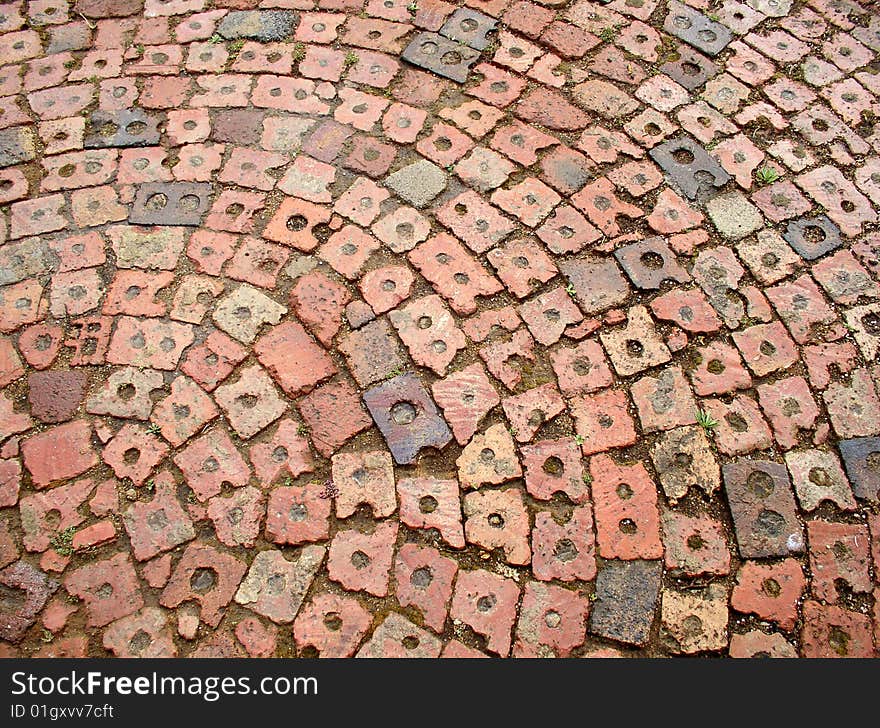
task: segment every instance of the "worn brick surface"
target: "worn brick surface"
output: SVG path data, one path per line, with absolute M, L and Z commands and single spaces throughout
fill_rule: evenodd
M 294 623 L 294 636 L 299 650 L 311 647 L 322 657 L 351 657 L 363 637 L 371 625 L 371 615 L 354 597 L 319 594 L 311 601 L 302 607 Z
M 685 593 L 672 590 L 664 590 L 662 597 L 661 616 L 662 620 L 661 639 L 667 640 L 673 652 L 692 654 L 709 651 L 717 651 L 727 647 L 728 599 L 726 588 L 719 584 L 711 584 L 706 588 Z
M 724 575 L 729 573 L 731 558 L 729 548 L 721 523 L 706 515 L 689 516 L 675 511 L 666 511 L 662 517 L 662 527 L 665 551 L 665 564 L 670 573 L 691 576 L 697 576 L 703 574 L 715 574 Z
M 596 583 L 596 600 L 591 611 L 589 627 L 590 632 L 624 643 L 639 645 L 646 644 L 654 621 L 662 574 L 662 564 L 658 561 L 635 560 L 631 561 L 609 560 L 599 572 Z
M 582 644 L 586 634 L 586 622 L 591 604 L 584 596 L 562 588 L 531 581 L 525 588 L 516 633 L 513 655 L 521 657 L 563 657 L 569 655 L 572 649 Z
M 184 552 L 169 580 L 160 596 L 160 603 L 167 607 L 173 607 L 191 599 L 198 603 L 200 608 L 199 619 L 208 625 L 217 626 L 223 617 L 223 611 L 230 602 L 237 587 L 246 570 L 246 564 L 229 554 L 221 552 L 213 547 L 195 544 L 190 544 Z
M 331 542 L 328 557 L 328 573 L 330 578 L 353 591 L 364 591 L 375 596 L 385 596 L 388 592 L 394 549 L 398 528 L 397 522 L 387 520 L 376 525 L 373 533 L 365 533 L 355 530 L 347 530 L 338 532 Z
M 239 586 L 234 598 L 236 602 L 278 624 L 286 624 L 292 622 L 297 614 L 317 570 L 323 561 L 326 549 L 320 546 L 314 545 L 303 548 L 295 562 L 288 560 L 279 550 L 263 551 L 257 555 Z
M 619 466 L 605 454 L 593 456 L 590 465 L 591 485 L 596 511 L 598 553 L 605 558 L 636 559 L 646 559 L 661 558 L 663 551 L 661 539 L 656 487 L 643 465 Z
M 567 518 L 557 518 L 555 514 L 547 511 L 536 512 L 532 539 L 533 551 L 532 566 L 535 576 L 542 581 L 557 579 L 568 582 L 575 581 L 592 581 L 596 574 L 595 541 L 592 510 L 589 504 L 571 509 Z
M 463 497 L 463 504 L 465 536 L 467 542 L 489 550 L 501 548 L 504 560 L 511 564 L 526 565 L 531 561 L 531 552 L 529 544 L 529 522 L 522 492 L 514 487 L 506 490 L 489 489 L 468 493 Z
M 724 486 L 733 516 L 740 555 L 747 557 L 783 556 L 803 552 L 805 546 L 803 529 L 797 517 L 796 507 L 789 477 L 784 466 L 774 462 L 743 459 L 726 464 L 723 469 Z
M 795 625 L 798 615 L 798 603 L 802 596 L 805 584 L 802 568 L 799 563 L 792 559 L 785 559 L 777 564 L 765 565 L 755 562 L 745 562 L 737 574 L 737 581 L 731 596 L 731 606 L 738 611 L 755 614 L 762 619 L 772 621 L 780 625 L 783 629 L 790 630 Z
M 880 241 L 875 231 L 880 194 L 877 5 L 811 0 L 688 1 L 468 0 L 466 8 L 440 0 L 338 0 L 267 2 L 252 0 L 36 0 L 0 7 L 0 567 L 3 588 L 0 654 L 47 656 L 373 656 L 868 655 L 878 634 L 876 509 L 880 494 Z
M 826 606 L 814 601 L 806 601 L 803 606 L 804 623 L 801 632 L 802 647 L 801 652 L 802 656 L 810 658 L 865 658 L 873 656 L 870 618 L 865 615 L 835 606 Z
M 514 581 L 482 570 L 461 571 L 457 579 L 450 610 L 450 617 L 461 620 L 486 639 L 486 648 L 497 655 L 506 656 L 510 651 L 513 629 L 520 593 L 520 589 Z

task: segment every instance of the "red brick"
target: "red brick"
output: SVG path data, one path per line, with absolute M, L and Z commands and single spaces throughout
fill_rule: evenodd
M 864 658 L 873 657 L 871 626 L 870 620 L 867 616 L 849 611 L 835 606 L 826 606 L 814 601 L 806 601 L 803 606 L 803 617 L 804 623 L 801 631 L 802 649 L 803 656 L 809 658 Z
M 760 657 L 781 658 L 797 658 L 797 651 L 783 636 L 777 633 L 767 634 L 758 630 L 753 630 L 744 634 L 732 634 L 730 639 L 729 656 L 733 658 L 756 658 Z
M 296 322 L 289 321 L 276 327 L 255 342 L 254 350 L 259 360 L 268 370 L 286 393 L 295 397 L 309 391 L 318 383 L 334 375 L 338 370 L 326 352 L 315 343 L 301 325 Z
M 597 455 L 591 460 L 592 490 L 596 511 L 597 537 L 600 555 L 605 558 L 638 559 L 650 559 L 663 557 L 663 548 L 660 536 L 660 520 L 657 504 L 656 487 L 643 465 L 622 466 L 616 464 L 608 455 Z
M 363 408 L 356 390 L 348 381 L 342 380 L 320 386 L 298 401 L 297 406 L 309 428 L 312 442 L 316 449 L 326 458 L 356 434 L 372 425 L 372 421 Z
M 14 506 L 18 501 L 21 482 L 21 465 L 17 459 L 4 459 L 0 461 L 0 503 L 4 506 Z M 4 455 L 12 453 L 4 453 Z
M 154 492 L 152 500 L 148 502 L 136 502 L 130 505 L 123 515 L 124 524 L 129 537 L 134 556 L 139 561 L 145 561 L 195 538 L 196 534 L 191 520 L 177 499 L 177 491 L 172 477 L 167 471 L 159 474 L 154 480 Z
M 112 521 L 108 520 L 104 520 L 87 527 L 77 532 L 72 541 L 72 548 L 75 550 L 81 550 L 105 544 L 115 540 L 117 535 L 115 527 Z
M 482 77 L 478 85 L 466 90 L 467 94 L 487 102 L 499 108 L 504 108 L 517 99 L 526 85 L 526 81 L 511 73 L 487 63 L 481 63 L 472 70 Z
M 246 357 L 246 350 L 239 344 L 221 332 L 213 331 L 208 336 L 205 342 L 189 349 L 185 358 L 180 366 L 181 370 L 193 378 L 206 390 L 211 391 L 231 373 L 236 365 Z
M 124 314 L 132 316 L 148 316 L 161 317 L 167 315 L 167 302 L 159 300 L 159 293 L 170 286 L 174 278 L 171 272 L 148 273 L 132 270 L 119 270 L 116 274 L 106 296 L 102 310 L 104 314 L 111 315 Z M 85 311 L 71 311 L 68 303 L 68 313 L 85 313 Z
M 106 446 L 102 453 L 103 460 L 111 467 L 118 478 L 130 478 L 135 485 L 141 485 L 147 480 L 156 466 L 163 460 L 169 449 L 164 441 L 142 426 L 129 423 L 123 426 Z
M 24 374 L 25 370 L 20 357 L 11 340 L 8 338 L 0 336 L 0 387 L 4 387 L 8 384 Z M 34 346 L 35 352 L 31 353 L 27 345 L 31 342 L 25 341 L 23 345 L 20 338 L 20 345 L 23 353 L 27 358 L 29 353 L 33 358 L 39 349 L 40 342 L 39 340 L 40 334 L 37 334 L 34 340 Z M 52 342 L 48 341 L 45 346 L 50 346 Z
M 811 432 L 819 414 L 819 410 L 804 379 L 800 377 L 789 377 L 772 383 L 762 384 L 757 387 L 760 404 L 773 429 L 776 440 L 783 449 L 790 449 L 798 443 L 798 436 L 802 428 Z
M 584 455 L 589 455 L 613 448 L 631 445 L 637 441 L 633 420 L 628 411 L 629 399 L 623 390 L 606 389 L 599 392 L 574 399 L 570 406 L 571 414 L 575 421 L 576 439 L 580 445 Z
M 501 245 L 490 251 L 487 257 L 507 289 L 519 298 L 524 298 L 537 290 L 554 277 L 558 272 L 553 262 L 540 247 L 527 241 L 520 240 Z
M 525 167 L 529 167 L 535 164 L 541 151 L 557 144 L 557 140 L 553 137 L 543 133 L 529 125 L 514 120 L 508 125 L 497 128 L 489 143 L 490 147 L 508 157 L 513 161 Z
M 508 656 L 511 644 L 511 631 L 514 625 L 520 593 L 520 589 L 514 581 L 483 570 L 460 571 L 456 584 L 450 611 L 450 618 L 460 620 L 469 626 L 479 635 L 485 636 L 487 649 L 500 656 Z
M 46 317 L 48 302 L 43 288 L 37 280 L 31 280 L 3 287 L 0 291 L 0 333 L 10 333 L 28 324 L 32 324 Z M 65 313 L 63 309 L 57 312 L 60 316 Z M 72 315 L 82 311 L 71 311 Z M 53 315 L 56 313 L 54 304 Z M 96 295 L 100 297 L 100 292 Z
M 398 603 L 404 607 L 414 607 L 419 610 L 426 626 L 439 633 L 443 631 L 447 616 L 454 579 L 458 570 L 457 562 L 440 554 L 436 549 L 409 544 L 404 544 L 396 554 L 394 574 L 397 587 L 396 592 Z
M 297 279 L 290 293 L 290 301 L 299 318 L 312 332 L 323 345 L 329 346 L 342 324 L 342 313 L 351 296 L 345 287 L 319 272 L 312 272 Z
M 798 618 L 798 606 L 806 584 L 801 565 L 793 559 L 785 559 L 777 564 L 765 565 L 749 561 L 745 562 L 737 574 L 737 582 L 731 595 L 731 606 L 738 611 L 749 614 L 754 614 L 764 620 L 775 622 L 783 629 L 789 631 L 794 627 Z
M 843 438 L 874 435 L 880 433 L 880 396 L 875 391 L 868 372 L 863 369 L 853 369 L 849 382 L 833 381 L 823 393 L 823 398 L 836 433 Z
M 467 646 L 457 640 L 453 639 L 446 644 L 440 656 L 441 658 L 462 659 L 488 658 L 489 656 L 477 650 Z
M 13 400 L 5 395 L 0 395 L 0 439 L 5 439 L 12 435 L 27 431 L 34 425 L 33 420 L 26 412 L 15 412 Z M 52 405 L 53 388 L 52 383 L 47 383 L 43 397 L 47 400 L 42 406 Z M 30 383 L 34 381 L 36 372 L 29 375 L 29 387 L 33 387 Z M 66 383 L 62 380 L 57 382 L 58 390 Z M 52 418 L 47 421 L 59 421 L 58 419 Z M 80 384 L 80 398 L 82 394 L 82 388 Z M 70 418 L 62 416 L 61 420 Z M 34 399 L 32 394 L 29 399 Z
M 338 531 L 331 542 L 327 566 L 330 579 L 341 583 L 344 588 L 354 591 L 365 591 L 375 596 L 383 597 L 388 593 L 388 589 L 394 548 L 399 524 L 389 520 L 377 524 L 373 533 L 367 534 L 352 530 Z
M 99 484 L 89 502 L 89 509 L 92 514 L 100 517 L 105 516 L 119 512 L 119 500 L 117 491 L 118 481 L 113 478 L 110 478 Z
M 91 442 L 91 429 L 88 423 L 82 419 L 73 422 L 57 426 L 29 438 L 21 444 L 25 468 L 30 472 L 32 481 L 37 488 L 45 487 L 55 481 L 68 479 L 84 472 L 99 462 Z
M 27 363 L 36 369 L 45 369 L 51 366 L 58 354 L 63 340 L 63 328 L 49 324 L 42 323 L 31 326 L 21 331 L 18 342 L 19 348 Z M 9 354 L 3 352 L 7 345 L 4 339 L 0 339 L 0 386 L 5 386 L 10 381 L 25 372 L 22 368 L 16 375 L 15 361 L 21 362 L 12 348 L 12 343 L 8 344 Z
M 611 385 L 614 381 L 607 360 L 599 343 L 594 340 L 586 340 L 574 347 L 562 347 L 550 352 L 551 362 L 563 395 L 570 397 L 576 395 L 592 392 Z
M 352 321 L 349 315 L 349 325 L 360 327 L 343 337 L 338 349 L 345 355 L 351 374 L 359 384 L 365 387 L 388 379 L 392 372 L 403 370 L 407 366 L 407 361 L 392 333 L 391 327 L 386 319 L 373 320 L 372 316 L 364 315 L 369 323 Z M 436 347 L 441 348 L 443 344 L 441 340 Z
M 413 275 L 409 268 L 402 266 L 391 266 L 373 270 L 365 274 L 359 283 L 359 287 L 364 298 L 378 316 L 396 307 L 409 297 L 414 280 Z
M 392 611 L 374 631 L 370 639 L 361 647 L 356 656 L 366 658 L 435 658 L 439 656 L 442 645 L 439 639 L 429 632 L 418 627 L 398 613 Z
M 867 527 L 863 525 L 836 523 L 819 520 L 807 523 L 810 555 L 810 567 L 812 575 L 811 592 L 818 599 L 831 604 L 837 603 L 842 595 L 850 591 L 854 593 L 867 593 L 871 591 L 872 585 L 869 573 L 871 558 L 869 547 L 871 540 Z M 841 587 L 847 591 L 842 593 Z
M 795 340 L 801 344 L 813 341 L 822 327 L 835 321 L 836 316 L 825 300 L 816 284 L 806 275 L 789 282 L 766 289 L 767 296 Z
M 177 448 L 219 414 L 219 410 L 208 395 L 204 393 L 198 385 L 186 377 L 180 375 L 171 384 L 171 395 L 157 403 L 151 416 L 152 422 L 161 428 L 162 436 Z
M 465 518 L 465 537 L 468 543 L 476 544 L 487 550 L 499 548 L 503 550 L 504 560 L 511 564 L 526 565 L 530 563 L 531 553 L 529 542 L 529 519 L 521 491 L 515 488 L 501 491 L 490 489 L 467 493 L 462 501 Z
M 290 254 L 286 249 L 280 246 L 250 237 L 244 237 L 237 250 L 226 266 L 225 274 L 231 278 L 248 282 L 256 286 L 267 289 L 275 289 L 277 282 L 277 277 L 282 267 L 286 264 Z
M 541 35 L 542 31 L 554 20 L 555 15 L 553 11 L 530 2 L 520 1 L 510 5 L 502 17 L 503 22 L 513 30 L 534 39 Z
M 802 354 L 808 373 L 810 382 L 816 389 L 821 391 L 827 387 L 831 380 L 831 367 L 835 368 L 840 374 L 846 374 L 857 367 L 857 354 L 856 347 L 848 341 L 803 346 Z
M 145 320 L 124 316 L 117 319 L 116 328 L 112 336 L 107 354 L 108 361 L 112 363 L 168 370 L 175 368 L 183 350 L 193 342 L 194 334 L 191 325 L 149 319 Z
M 580 58 L 589 50 L 599 44 L 599 38 L 572 24 L 554 20 L 544 32 L 541 39 L 550 45 L 559 53 L 568 58 Z
M 473 251 L 479 255 L 500 242 L 514 231 L 514 224 L 474 191 L 465 191 L 434 210 L 438 221 L 447 227 Z
M 330 658 L 351 657 L 354 653 L 372 623 L 372 616 L 354 597 L 325 594 L 318 594 L 308 603 L 302 607 L 294 623 L 293 632 L 297 647 L 301 654 L 308 649 L 315 649 L 320 657 Z
M 670 366 L 655 377 L 646 376 L 633 383 L 630 389 L 630 393 L 637 407 L 642 427 L 646 432 L 671 429 L 696 423 L 697 408 L 692 393 L 680 368 Z
M 239 622 L 235 629 L 236 638 L 243 645 L 250 656 L 254 658 L 268 658 L 274 655 L 277 645 L 277 630 L 273 627 L 265 625 L 256 618 L 248 617 Z
M 730 571 L 730 551 L 720 522 L 704 515 L 690 516 L 674 511 L 668 511 L 663 514 L 662 521 L 666 568 L 674 575 L 697 576 L 704 574 L 727 575 Z
M 217 179 L 221 182 L 225 182 L 248 188 L 254 188 L 265 191 L 271 190 L 275 185 L 276 180 L 269 174 L 269 170 L 278 169 L 285 165 L 287 160 L 283 155 L 251 149 L 234 148 L 231 153 Z
M 845 236 L 854 237 L 860 233 L 864 222 L 871 223 L 876 221 L 876 214 L 869 200 L 859 192 L 852 183 L 848 181 L 836 167 L 826 165 L 800 175 L 795 181 L 804 191 L 827 210 L 827 216 L 838 225 Z
M 217 538 L 222 543 L 231 547 L 242 546 L 246 548 L 252 548 L 258 535 L 265 513 L 265 494 L 251 485 L 233 491 L 231 495 L 217 495 L 208 502 L 207 513 L 213 523 Z
M 84 516 L 79 513 L 80 508 L 94 488 L 94 483 L 89 479 L 82 479 L 75 482 L 22 498 L 19 506 L 21 517 L 23 535 L 22 540 L 25 549 L 32 552 L 43 552 L 50 547 L 50 543 L 56 534 L 67 529 L 74 529 L 84 522 Z M 13 477 L 17 497 L 19 475 L 17 461 L 0 461 L 0 470 L 4 479 Z M 17 499 L 3 499 L 7 505 L 15 505 Z M 14 470 L 7 466 L 13 465 Z
M 200 609 L 200 620 L 211 627 L 216 627 L 223 618 L 225 608 L 231 600 L 247 568 L 246 564 L 229 554 L 223 553 L 212 547 L 200 544 L 189 544 L 178 562 L 170 580 L 162 592 L 159 599 L 161 605 L 172 609 L 187 601 L 196 601 Z
M 520 118 L 531 123 L 539 124 L 551 130 L 570 131 L 582 129 L 587 125 L 589 118 L 584 112 L 570 104 L 559 94 L 543 87 L 542 86 L 522 97 L 516 107 L 515 112 Z
M 697 366 L 689 372 L 695 393 L 699 396 L 716 395 L 739 389 L 749 389 L 752 384 L 751 378 L 743 366 L 739 354 L 735 348 L 720 341 L 714 341 L 705 346 L 697 348 L 692 357 Z
M 64 582 L 67 591 L 83 600 L 86 606 L 87 617 L 86 626 L 91 627 L 101 627 L 137 611 L 143 606 L 144 601 L 140 591 L 137 576 L 127 554 L 120 553 L 110 558 L 87 564 L 69 574 Z
M 703 221 L 704 217 L 699 211 L 692 207 L 672 190 L 667 188 L 661 191 L 653 209 L 647 220 L 651 228 L 657 233 L 666 235 L 691 229 L 699 225 Z
M 374 518 L 383 518 L 391 515 L 397 508 L 392 460 L 390 455 L 383 451 L 366 451 L 355 453 L 338 453 L 332 457 L 332 481 L 339 493 L 335 498 L 335 509 L 337 518 L 346 518 L 354 514 L 360 504 L 369 505 Z
M 260 551 L 253 560 L 235 595 L 236 602 L 278 624 L 289 624 L 293 621 L 314 578 L 316 572 L 323 561 L 326 549 L 320 546 L 309 546 L 300 550 L 299 557 L 295 562 L 289 561 L 280 550 L 270 550 Z
M 734 396 L 729 403 L 713 399 L 704 400 L 705 410 L 719 425 L 713 431 L 718 449 L 724 454 L 731 455 L 747 453 L 755 450 L 769 448 L 772 444 L 772 436 L 769 428 L 762 416 L 757 404 L 747 396 Z
M 455 324 L 455 320 L 438 296 L 430 295 L 411 302 L 406 306 L 390 312 L 389 317 L 391 321 L 415 362 L 431 369 L 440 376 L 445 375 L 447 368 L 458 352 L 466 346 L 465 336 Z
M 274 482 L 281 473 L 286 473 L 288 477 L 296 478 L 305 473 L 312 472 L 315 465 L 308 439 L 305 435 L 302 426 L 289 419 L 281 419 L 274 435 L 266 441 L 254 444 L 249 451 L 249 456 L 260 484 L 266 486 Z
M 197 498 L 202 501 L 219 494 L 224 483 L 228 483 L 233 487 L 239 487 L 246 484 L 250 477 L 250 470 L 228 435 L 221 428 L 215 428 L 194 440 L 174 457 L 174 461 L 183 473 L 187 483 Z
M 547 346 L 557 342 L 569 326 L 579 323 L 583 318 L 580 308 L 576 305 L 567 289 L 560 286 L 545 292 L 520 305 L 519 313 L 537 342 Z
M 575 442 L 569 439 L 563 440 L 544 440 L 521 448 L 523 463 L 526 471 L 525 478 L 527 490 L 532 497 L 542 500 L 550 500 L 555 493 L 560 492 L 566 494 L 573 503 L 583 503 L 590 495 L 585 481 L 583 464 L 580 455 L 580 450 Z
M 239 233 L 252 233 L 264 210 L 266 197 L 263 193 L 253 193 L 236 190 L 223 190 L 214 202 L 205 221 L 205 226 L 211 229 Z M 210 178 L 215 166 L 219 166 L 219 160 L 222 148 L 203 152 L 195 149 L 191 145 L 181 150 L 180 155 L 181 161 L 173 168 L 178 179 L 198 179 L 200 176 Z M 219 262 L 219 255 L 225 255 L 224 260 L 231 256 L 231 239 L 217 235 L 216 250 L 212 254 L 210 245 L 200 249 L 199 255 L 189 255 L 199 261 L 201 266 L 206 268 Z M 198 156 L 202 161 L 199 174 L 188 172 L 182 165 L 191 159 L 190 154 Z M 192 238 L 200 237 L 198 231 Z
M 525 587 L 516 632 L 516 641 L 513 648 L 513 655 L 517 657 L 568 657 L 573 649 L 584 643 L 586 635 L 586 624 L 590 609 L 590 602 L 585 595 L 556 586 L 530 581 Z
M 94 93 L 94 88 L 91 84 L 84 83 L 80 84 L 61 86 L 31 93 L 27 97 L 28 103 L 35 114 L 43 120 L 64 118 L 78 115 L 84 109 L 89 105 Z
M 596 576 L 595 539 L 591 503 L 587 503 L 582 506 L 572 508 L 567 521 L 550 512 L 540 511 L 535 514 L 535 524 L 532 533 L 532 546 L 533 550 L 532 569 L 535 576 L 544 581 L 556 579 L 563 581 L 592 581 Z
M 310 484 L 302 487 L 290 486 L 276 487 L 271 491 L 268 504 L 265 531 L 266 538 L 276 543 L 296 545 L 304 543 L 326 540 L 329 536 L 330 500 L 322 497 L 323 488 L 315 484 Z
M 742 353 L 748 367 L 757 376 L 764 376 L 774 371 L 784 369 L 796 362 L 798 357 L 797 348 L 780 322 L 773 322 L 769 324 L 761 324 L 733 333 L 734 341 Z
M 331 216 L 331 212 L 327 207 L 316 205 L 312 203 L 294 198 L 286 198 L 282 202 L 264 230 L 263 237 L 297 249 L 304 252 L 312 251 L 318 244 L 318 240 L 313 233 L 316 226 L 326 224 Z
M 565 404 L 554 383 L 548 383 L 525 391 L 520 394 L 507 397 L 502 400 L 502 406 L 517 442 L 529 442 L 542 426 L 549 422 L 565 410 Z
M 457 480 L 443 480 L 432 478 L 401 478 L 396 485 L 400 501 L 400 518 L 403 523 L 413 529 L 436 529 L 444 541 L 454 548 L 463 548 L 465 544 L 464 534 L 461 521 L 461 506 L 459 498 L 459 485 Z
M 334 233 L 318 251 L 319 257 L 328 262 L 337 272 L 350 280 L 359 278 L 362 270 L 373 253 L 380 249 L 378 241 L 365 231 L 356 225 L 347 225 L 340 230 Z
M 332 203 L 332 195 L 327 188 L 334 183 L 336 175 L 336 168 L 305 155 L 297 157 L 284 176 L 278 183 L 278 188 L 290 195 L 316 203 Z
M 53 277 L 52 284 L 50 311 L 56 317 L 73 316 L 88 313 L 98 309 L 105 294 L 105 287 L 97 269 L 87 269 L 64 273 L 60 273 Z M 19 302 L 39 301 L 40 291 L 37 285 L 33 291 L 15 290 L 20 287 L 11 288 L 21 296 Z M 39 310 L 39 303 L 37 306 L 23 307 L 18 315 L 32 320 Z M 109 308 L 120 308 L 109 301 Z M 27 298 L 29 294 L 35 298 Z
M 441 233 L 421 244 L 409 253 L 408 258 L 432 284 L 437 292 L 445 298 L 456 312 L 462 314 L 475 313 L 477 306 L 477 296 L 490 296 L 502 290 L 501 284 L 482 267 L 452 236 Z
M 461 484 L 464 488 L 475 488 L 485 484 L 495 485 L 520 477 L 522 472 L 511 435 L 503 425 L 497 424 L 487 428 L 485 432 L 476 434 L 463 450 L 456 463 Z
M 71 320 L 69 326 L 71 337 L 64 341 L 64 346 L 74 349 L 69 363 L 73 366 L 94 365 L 103 365 L 110 338 L 110 331 L 113 319 L 109 317 L 97 316 L 86 316 Z

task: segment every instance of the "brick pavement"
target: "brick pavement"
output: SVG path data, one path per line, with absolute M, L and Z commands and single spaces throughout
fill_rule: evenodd
M 11 0 L 0 10 L 0 656 L 530 656 L 691 655 L 842 657 L 876 655 L 880 645 L 880 83 L 880 15 L 849 0 L 463 0 Z

